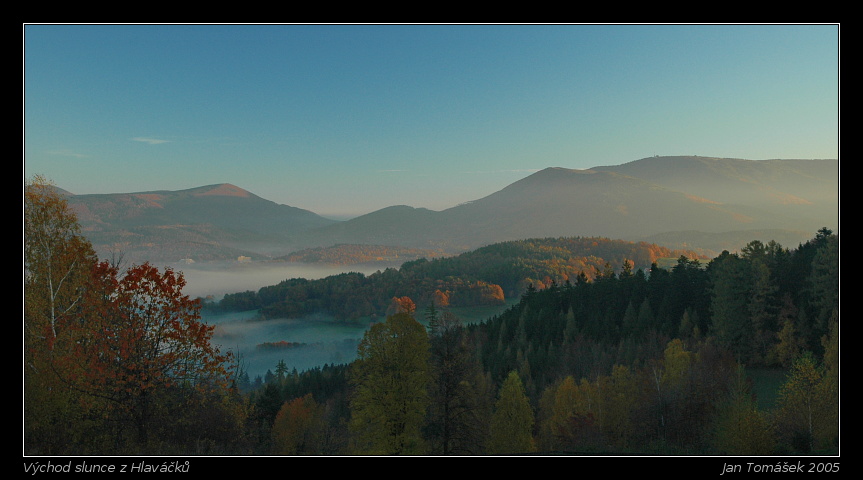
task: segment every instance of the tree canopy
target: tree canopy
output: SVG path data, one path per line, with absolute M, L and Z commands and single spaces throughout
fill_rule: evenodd
M 421 430 L 428 406 L 429 360 L 429 340 L 424 327 L 409 312 L 402 312 L 389 316 L 384 322 L 373 325 L 365 334 L 358 347 L 358 357 L 352 365 L 350 376 L 354 391 L 351 401 L 351 427 L 356 436 L 356 453 L 399 455 L 424 453 L 424 445 Z
M 97 259 L 90 244 L 80 234 L 76 217 L 63 198 L 49 183 L 38 177 L 25 187 L 25 298 L 24 302 L 25 388 L 25 448 L 47 453 L 78 452 L 120 445 L 132 449 L 147 449 L 150 430 L 164 428 L 163 417 L 194 423 L 192 417 L 205 410 L 222 409 L 230 395 L 230 353 L 222 353 L 211 343 L 213 328 L 200 321 L 200 302 L 181 293 L 185 283 L 182 275 L 145 264 L 122 269 L 117 265 Z M 201 436 L 190 429 L 186 433 Z M 206 430 L 213 426 L 197 425 Z

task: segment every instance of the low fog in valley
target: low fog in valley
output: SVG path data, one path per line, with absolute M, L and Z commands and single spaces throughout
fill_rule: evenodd
M 355 359 L 357 343 L 369 325 L 364 323 L 342 323 L 325 316 L 317 316 L 295 319 L 255 320 L 256 311 L 219 315 L 203 313 L 203 320 L 216 327 L 212 343 L 218 344 L 222 351 L 230 350 L 239 354 L 241 367 L 247 372 L 251 380 L 258 376 L 264 377 L 268 369 L 274 373 L 280 360 L 284 360 L 289 370 L 295 368 L 298 372 L 327 364 L 338 364 L 347 363 Z M 264 349 L 258 347 L 262 342 L 299 342 L 307 345 L 288 348 Z
M 326 364 L 338 364 L 351 362 L 356 354 L 356 345 L 368 327 L 367 323 L 350 323 L 336 322 L 333 318 L 322 315 L 298 319 L 257 320 L 255 311 L 221 314 L 215 315 L 204 310 L 202 314 L 203 320 L 212 325 L 216 325 L 213 341 L 223 351 L 229 350 L 239 353 L 242 366 L 253 381 L 259 374 L 262 378 L 268 370 L 273 371 L 280 360 L 284 360 L 289 369 L 305 370 Z M 233 263 L 177 265 L 172 267 L 184 274 L 187 282 L 184 292 L 192 298 L 212 296 L 216 301 L 226 294 L 250 290 L 256 291 L 262 287 L 276 284 L 288 278 L 316 279 L 345 272 L 373 273 L 382 267 L 308 265 L 295 263 L 255 263 L 243 264 Z M 303 346 L 270 350 L 258 348 L 259 343 L 281 341 L 308 344 Z
M 357 265 L 348 266 L 314 265 L 298 263 L 281 262 L 259 263 L 217 262 L 202 264 L 177 264 L 172 266 L 177 272 L 182 272 L 187 282 L 184 292 L 192 298 L 212 296 L 217 300 L 226 294 L 250 290 L 256 291 L 263 287 L 273 285 L 290 278 L 317 279 L 346 272 L 359 272 L 367 275 L 385 267 L 379 265 L 366 267 Z

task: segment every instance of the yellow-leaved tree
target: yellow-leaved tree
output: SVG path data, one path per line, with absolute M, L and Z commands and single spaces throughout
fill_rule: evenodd
M 833 383 L 828 371 L 820 364 L 812 353 L 807 351 L 798 357 L 794 362 L 786 382 L 781 387 L 775 419 L 780 441 L 799 452 L 808 453 L 818 450 L 827 450 L 838 447 L 838 429 L 839 425 L 838 406 L 838 386 Z
M 525 393 L 524 387 L 521 379 L 516 371 L 511 371 L 500 387 L 497 401 L 491 419 L 489 437 L 487 448 L 489 454 L 519 454 L 532 453 L 537 449 L 533 435 L 533 429 L 535 418 L 533 410 Z
M 55 359 L 67 355 L 76 342 L 71 326 L 80 319 L 79 315 L 91 270 L 96 258 L 92 245 L 81 235 L 77 217 L 69 207 L 64 195 L 43 177 L 37 176 L 25 184 L 24 198 L 24 452 L 40 454 L 54 454 L 63 453 L 87 438 L 78 421 L 86 416 L 78 401 L 79 393 L 58 378 Z
M 721 455 L 768 455 L 774 453 L 775 443 L 775 437 L 767 415 L 759 410 L 746 377 L 743 366 L 739 364 L 734 382 L 726 395 L 717 404 L 717 416 L 713 438 L 713 446 Z

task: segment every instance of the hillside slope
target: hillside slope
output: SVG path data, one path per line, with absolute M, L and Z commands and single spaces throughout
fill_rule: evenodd
M 695 249 L 709 255 L 724 249 L 735 250 L 754 238 L 792 245 L 807 239 L 822 226 L 839 232 L 839 160 L 748 160 L 689 156 L 685 157 L 651 157 L 615 166 L 602 166 L 585 170 L 546 168 L 515 182 L 490 195 L 439 212 L 398 204 L 343 222 L 327 219 L 307 210 L 274 203 L 228 183 L 184 190 L 95 195 L 69 195 L 69 203 L 77 211 L 84 231 L 103 257 L 118 251 L 132 261 L 176 262 L 187 257 L 199 261 L 236 259 L 239 255 L 261 260 L 286 255 L 297 250 L 351 244 L 428 249 L 452 254 L 503 241 L 542 237 L 599 236 L 631 241 L 649 241 L 673 248 Z
M 173 262 L 183 258 L 206 260 L 222 260 L 244 256 L 260 257 L 274 251 L 282 252 L 285 243 L 298 233 L 331 224 L 335 222 L 303 209 L 277 204 L 230 184 L 219 184 L 178 191 L 159 191 L 117 194 L 72 195 L 68 197 L 70 206 L 75 210 L 84 231 L 102 256 L 120 251 L 128 261 L 149 260 L 155 262 L 166 261 Z
M 386 208 L 346 222 L 316 230 L 302 240 L 314 245 L 325 242 L 387 244 L 423 248 L 445 248 L 456 251 L 469 249 L 495 242 L 535 237 L 562 236 L 603 236 L 628 240 L 662 239 L 663 243 L 678 248 L 693 248 L 699 245 L 686 245 L 684 239 L 738 232 L 724 237 L 735 249 L 752 239 L 752 232 L 770 232 L 794 241 L 804 241 L 821 227 L 838 228 L 838 160 L 781 160 L 757 161 L 695 157 L 653 157 L 614 167 L 599 167 L 587 170 L 546 168 L 481 199 L 438 212 L 404 206 Z

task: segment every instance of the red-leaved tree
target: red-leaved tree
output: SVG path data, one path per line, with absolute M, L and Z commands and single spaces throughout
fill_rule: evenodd
M 222 353 L 211 342 L 214 327 L 201 322 L 199 301 L 181 293 L 186 281 L 183 276 L 168 268 L 163 271 L 147 263 L 131 267 L 121 276 L 116 266 L 103 261 L 94 265 L 92 287 L 84 304 L 83 321 L 76 324 L 78 341 L 68 361 L 69 380 L 82 391 L 95 398 L 102 399 L 110 416 L 123 424 L 133 426 L 138 442 L 146 443 L 149 423 L 159 407 L 159 393 L 181 389 L 225 388 L 230 378 L 230 352 Z

